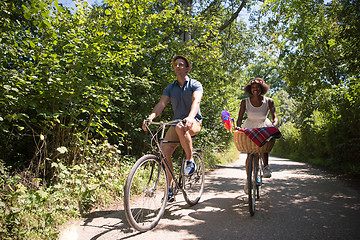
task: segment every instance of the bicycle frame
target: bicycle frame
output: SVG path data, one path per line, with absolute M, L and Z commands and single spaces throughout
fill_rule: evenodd
M 257 193 L 257 197 L 259 200 L 260 196 L 259 191 L 259 187 L 261 187 L 262 181 L 263 165 L 261 154 L 258 154 L 256 168 L 256 179 Z
M 170 167 L 170 163 L 168 163 L 162 150 L 162 144 L 169 142 L 179 143 L 179 141 L 164 141 L 165 131 L 166 126 L 178 124 L 182 120 L 167 122 L 153 122 L 159 126 L 157 130 L 151 131 L 149 127 L 150 121 L 145 124 L 152 137 L 151 142 L 151 147 L 155 150 L 155 154 L 145 154 L 134 163 L 127 178 L 124 188 L 124 207 L 126 217 L 130 225 L 139 231 L 144 232 L 152 229 L 157 225 L 164 213 L 166 205 L 169 200 L 169 191 L 168 180 L 173 181 L 172 197 L 175 201 L 175 197 L 177 190 L 181 190 L 185 201 L 191 206 L 198 203 L 204 189 L 204 175 L 205 177 L 204 165 L 198 151 L 193 152 L 193 157 L 197 167 L 195 171 L 189 175 L 185 175 L 183 170 L 185 165 L 185 158 L 182 158 L 180 172 L 177 179 L 175 175 L 175 171 Z
M 263 171 L 263 165 L 262 158 L 260 153 L 250 153 L 250 159 L 256 158 L 255 159 L 256 163 L 257 161 L 256 167 L 258 169 L 256 169 L 258 173 L 259 168 L 260 169 L 262 173 Z
M 162 151 L 162 144 L 165 143 L 181 143 L 178 141 L 164 141 L 165 133 L 166 126 L 175 125 L 179 123 L 182 123 L 183 120 L 172 120 L 174 121 L 166 122 L 153 122 L 151 121 L 150 123 L 155 125 L 159 125 L 158 132 L 154 133 L 150 130 L 149 125 L 146 125 L 147 130 L 148 130 L 152 137 L 152 141 L 154 140 L 158 148 L 158 154 L 161 161 L 165 168 L 170 174 L 171 177 L 174 181 L 177 189 L 181 189 L 182 187 L 176 178 L 174 172 L 170 167 L 167 161 L 166 160 L 164 153 Z M 157 142 L 156 138 L 161 130 L 160 138 Z M 181 164 L 181 170 L 183 167 L 183 161 Z M 178 176 L 181 177 L 181 176 L 182 175 Z

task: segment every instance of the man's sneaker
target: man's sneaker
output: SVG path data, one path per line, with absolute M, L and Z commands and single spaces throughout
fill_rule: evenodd
M 194 160 L 192 159 L 187 161 L 186 162 L 186 168 L 184 170 L 184 174 L 185 176 L 189 176 L 193 174 L 196 170 L 196 165 Z
M 248 181 L 245 182 L 244 191 L 247 195 L 248 193 Z
M 263 177 L 266 178 L 270 178 L 271 176 L 271 171 L 269 166 L 268 165 L 264 167 Z
M 175 197 L 171 187 L 169 189 L 168 198 L 168 202 L 172 202 L 175 201 Z
M 168 194 L 168 202 L 172 202 L 175 201 L 175 197 L 171 187 L 169 187 Z M 164 199 L 162 198 L 161 202 L 163 202 Z

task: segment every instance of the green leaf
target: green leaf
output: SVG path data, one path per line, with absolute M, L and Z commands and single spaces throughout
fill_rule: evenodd
M 49 194 L 41 189 L 37 191 L 37 193 L 42 199 L 46 199 L 47 198 Z
M 64 146 L 57 148 L 57 151 L 61 154 L 66 154 L 64 153 L 68 152 L 67 148 Z

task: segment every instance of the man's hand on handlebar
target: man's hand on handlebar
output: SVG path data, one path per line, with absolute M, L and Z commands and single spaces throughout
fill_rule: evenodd
M 145 119 L 144 121 L 143 119 L 142 129 L 145 131 L 147 131 L 147 126 L 149 126 L 151 124 L 152 120 L 153 119 Z
M 193 118 L 190 118 L 188 117 L 183 120 L 185 121 L 184 128 L 185 132 L 189 131 L 189 129 L 190 131 L 194 123 L 194 121 L 197 121 Z

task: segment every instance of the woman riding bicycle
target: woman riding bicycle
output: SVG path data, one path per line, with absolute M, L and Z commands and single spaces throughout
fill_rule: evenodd
M 247 119 L 244 121 L 243 128 L 253 128 L 270 127 L 274 127 L 278 125 L 278 120 L 273 100 L 264 96 L 269 89 L 269 85 L 265 83 L 264 79 L 260 78 L 253 78 L 244 88 L 244 92 L 250 96 L 249 98 L 243 99 L 241 103 L 237 121 L 236 123 L 238 128 L 241 128 L 243 117 L 246 111 L 247 115 Z M 264 167 L 264 178 L 271 178 L 271 171 L 268 162 L 268 153 L 261 153 L 263 161 Z M 272 123 L 267 117 L 270 110 L 273 119 Z M 249 153 L 246 160 L 246 169 L 248 169 Z M 244 190 L 247 193 L 248 186 L 246 181 Z

